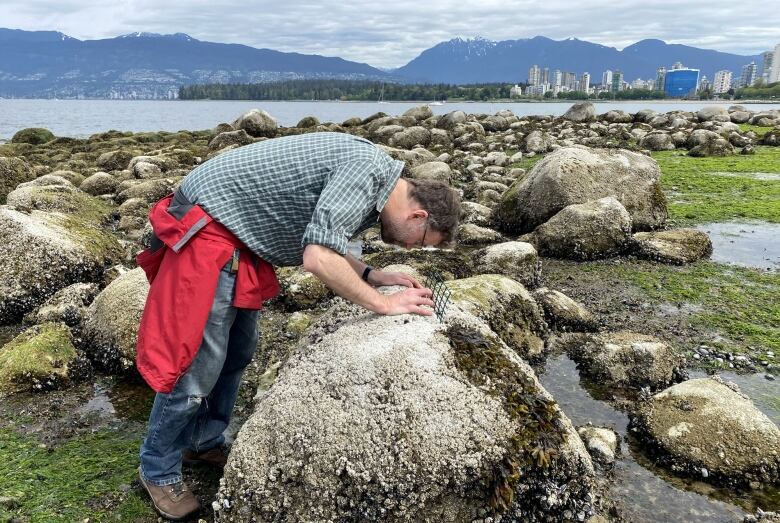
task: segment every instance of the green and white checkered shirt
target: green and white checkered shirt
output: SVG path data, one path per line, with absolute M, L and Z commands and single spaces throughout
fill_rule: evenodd
M 263 259 L 277 266 L 301 265 L 304 247 L 308 244 L 324 245 L 344 255 L 350 238 L 375 224 L 401 174 L 403 162 L 394 160 L 370 141 L 347 134 L 326 132 L 305 134 L 272 139 L 234 149 L 206 161 L 188 174 L 181 185 L 180 191 L 190 202 L 201 205 L 206 212 L 236 235 L 245 245 Z

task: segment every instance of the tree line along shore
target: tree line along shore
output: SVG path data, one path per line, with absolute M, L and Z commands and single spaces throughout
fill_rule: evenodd
M 520 100 L 551 100 L 555 99 L 578 100 L 656 100 L 671 99 L 662 91 L 643 89 L 633 89 L 615 92 L 603 92 L 598 94 L 575 91 L 563 93 L 556 99 L 550 90 L 543 96 L 512 96 L 512 85 L 503 83 L 491 83 L 462 85 L 444 84 L 409 84 L 359 80 L 292 80 L 278 82 L 243 84 L 207 84 L 182 86 L 179 90 L 179 98 L 183 100 L 282 100 L 401 101 L 485 101 L 515 99 Z M 763 87 L 749 87 L 734 91 L 732 98 L 742 100 L 780 100 L 780 81 Z M 713 94 L 709 91 L 703 91 L 696 99 L 711 99 Z

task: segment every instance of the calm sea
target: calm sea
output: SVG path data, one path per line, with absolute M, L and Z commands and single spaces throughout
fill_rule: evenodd
M 222 122 L 230 122 L 251 108 L 264 108 L 284 126 L 293 126 L 304 116 L 314 116 L 325 122 L 341 122 L 351 117 L 365 117 L 380 111 L 396 116 L 421 103 L 331 102 L 302 101 L 298 102 L 232 101 L 148 101 L 0 99 L 0 141 L 10 139 L 16 131 L 29 127 L 45 127 L 58 136 L 85 137 L 95 133 L 113 129 L 124 131 L 168 131 L 209 129 Z M 458 109 L 471 113 L 492 114 L 503 109 L 508 109 L 518 116 L 536 114 L 562 115 L 573 102 L 552 102 L 548 103 L 450 103 L 431 107 L 435 114 L 441 114 Z M 705 102 L 597 102 L 597 112 L 603 112 L 617 108 L 631 113 L 648 107 L 661 112 L 675 110 L 696 110 L 707 105 L 717 104 L 727 106 L 733 103 Z M 780 104 L 744 104 L 751 110 L 780 109 Z

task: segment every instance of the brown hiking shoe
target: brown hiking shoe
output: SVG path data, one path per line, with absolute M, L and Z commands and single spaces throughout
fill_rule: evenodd
M 155 509 L 160 515 L 174 521 L 182 521 L 199 511 L 200 505 L 197 499 L 183 481 L 169 485 L 163 486 L 157 486 L 146 481 L 139 470 L 140 483 L 144 486 L 152 501 Z
M 216 447 L 199 453 L 188 449 L 184 451 L 182 456 L 183 464 L 191 466 L 200 464 L 207 465 L 217 468 L 223 469 L 226 465 L 228 454 L 227 450 L 221 447 Z

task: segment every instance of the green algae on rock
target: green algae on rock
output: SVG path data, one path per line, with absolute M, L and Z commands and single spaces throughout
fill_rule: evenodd
M 72 215 L 34 210 L 27 214 L 3 205 L 0 209 L 0 243 L 5 247 L 0 253 L 0 270 L 4 276 L 0 283 L 0 323 L 9 323 L 15 321 L 60 289 L 72 283 L 94 281 L 101 276 L 105 268 L 121 251 L 118 241 L 111 233 L 100 226 Z
M 548 329 L 540 309 L 533 297 L 522 284 L 509 277 L 496 274 L 484 274 L 468 278 L 448 281 L 446 284 L 451 293 L 451 300 L 465 311 L 485 321 L 501 338 L 507 345 L 524 357 L 537 358 L 542 355 L 544 348 L 543 338 L 547 335 Z
M 548 468 L 557 457 L 558 449 L 564 442 L 566 433 L 560 422 L 560 412 L 555 402 L 540 395 L 539 390 L 534 381 L 524 374 L 502 352 L 495 341 L 476 329 L 456 325 L 451 325 L 447 332 L 457 367 L 473 385 L 486 390 L 489 394 L 498 398 L 502 403 L 505 411 L 513 423 L 513 433 L 510 438 L 511 446 L 502 462 L 493 469 L 490 481 L 490 505 L 496 513 L 502 513 L 514 505 L 517 485 L 522 476 L 526 480 L 535 468 Z M 517 503 L 523 506 L 523 499 L 518 499 Z
M 71 333 L 66 325 L 58 323 L 45 323 L 28 329 L 0 348 L 0 392 L 33 391 L 51 389 L 66 383 L 69 379 L 70 366 L 78 357 Z
M 34 145 L 38 145 L 46 143 L 54 139 L 55 137 L 53 133 L 47 129 L 43 128 L 26 128 L 15 133 L 11 140 L 11 143 L 25 143 Z
M 0 204 L 5 204 L 7 194 L 15 189 L 18 184 L 29 181 L 35 178 L 35 173 L 27 162 L 21 158 L 0 156 Z

